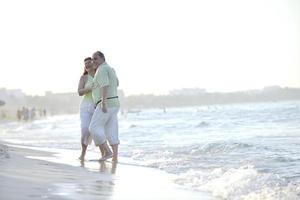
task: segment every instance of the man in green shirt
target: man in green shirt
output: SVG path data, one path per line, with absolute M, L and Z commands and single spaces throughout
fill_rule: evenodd
M 108 65 L 105 61 L 104 53 L 98 51 L 93 54 L 93 63 L 97 66 L 97 70 L 93 80 L 93 85 L 94 85 L 92 93 L 93 100 L 96 106 L 96 108 L 90 123 L 89 129 L 93 137 L 94 142 L 96 146 L 99 146 L 103 153 L 101 161 L 105 161 L 106 159 L 113 158 L 113 161 L 117 161 L 119 140 L 118 135 L 118 120 L 117 116 L 119 109 L 120 105 L 119 100 L 117 94 L 117 89 L 119 82 L 115 70 Z M 107 139 L 110 144 L 114 153 L 112 154 L 106 142 Z

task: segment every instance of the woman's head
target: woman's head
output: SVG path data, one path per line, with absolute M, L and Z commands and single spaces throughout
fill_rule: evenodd
M 84 65 L 85 63 L 84 71 L 83 75 L 89 74 L 87 73 L 91 71 L 95 69 L 93 67 L 92 58 L 91 57 L 88 57 L 84 59 Z

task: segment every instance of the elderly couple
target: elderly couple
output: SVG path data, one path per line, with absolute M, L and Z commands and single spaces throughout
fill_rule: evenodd
M 81 131 L 81 138 L 82 152 L 79 158 L 83 162 L 86 153 L 87 147 L 93 140 L 96 146 L 98 146 L 102 155 L 100 161 L 104 161 L 108 159 L 112 158 L 112 161 L 117 162 L 119 141 L 118 134 L 118 120 L 117 116 L 120 106 L 117 94 L 117 89 L 119 82 L 114 69 L 105 62 L 105 57 L 103 53 L 99 51 L 94 53 L 92 58 L 90 57 L 84 59 L 85 69 L 84 67 L 84 72 L 80 79 L 78 89 L 79 95 L 83 97 L 80 107 Z M 107 141 L 108 141 L 112 149 L 108 146 Z

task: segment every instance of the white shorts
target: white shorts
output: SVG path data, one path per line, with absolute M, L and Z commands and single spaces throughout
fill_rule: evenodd
M 89 131 L 89 127 L 95 108 L 94 110 L 94 106 L 93 102 L 82 101 L 80 105 L 80 111 L 81 129 L 81 142 L 85 145 L 91 144 L 92 141 L 92 137 Z
M 110 145 L 114 145 L 119 144 L 118 131 L 118 116 L 117 116 L 119 109 L 119 107 L 115 107 L 107 108 L 107 112 L 105 114 L 102 110 L 100 104 L 98 104 L 93 115 L 89 128 L 90 132 L 92 135 L 95 145 L 98 146 L 104 143 L 105 143 L 107 139 Z

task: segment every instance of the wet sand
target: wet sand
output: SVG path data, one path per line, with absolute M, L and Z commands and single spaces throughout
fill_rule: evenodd
M 150 200 L 157 199 L 187 200 L 212 199 L 208 194 L 185 190 L 173 184 L 170 176 L 162 171 L 145 167 L 135 166 L 120 162 L 116 164 L 109 162 L 99 162 L 94 159 L 83 163 L 77 160 L 77 151 L 63 156 L 58 156 L 52 152 L 44 151 L 22 147 L 8 146 L 0 144 L 0 199 L 14 199 L 18 200 L 41 199 L 112 199 L 118 200 L 129 199 L 127 200 L 142 199 Z

